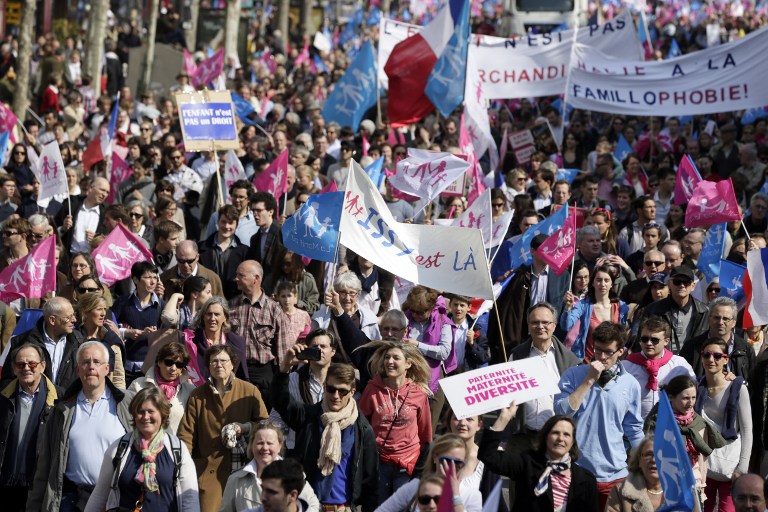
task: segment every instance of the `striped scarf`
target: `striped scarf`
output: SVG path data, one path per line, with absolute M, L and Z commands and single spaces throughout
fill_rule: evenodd
M 536 496 L 540 496 L 545 493 L 550 486 L 550 474 L 554 472 L 555 474 L 560 475 L 567 471 L 570 467 L 571 460 L 569 454 L 567 454 L 559 461 L 554 461 L 548 460 L 546 464 L 546 468 L 540 477 L 534 489 L 534 493 Z
M 150 440 L 146 440 L 139 434 L 138 430 L 134 430 L 133 436 L 134 446 L 136 450 L 140 453 L 143 461 L 134 479 L 138 484 L 143 484 L 145 489 L 150 492 L 160 493 L 157 481 L 157 475 L 156 460 L 163 447 L 164 428 L 160 428 L 157 434 Z

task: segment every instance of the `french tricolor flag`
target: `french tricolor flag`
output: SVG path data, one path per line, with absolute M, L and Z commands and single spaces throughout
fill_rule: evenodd
M 766 271 L 768 264 L 768 248 L 764 249 L 752 250 L 747 253 L 747 270 L 743 279 L 743 288 L 746 300 L 746 304 L 744 308 L 743 327 L 745 329 L 749 327 L 756 326 L 768 325 L 768 277 Z
M 448 0 L 441 8 L 435 17 L 422 31 L 400 42 L 394 47 L 384 68 L 389 80 L 388 116 L 392 127 L 406 126 L 422 119 L 436 108 L 425 94 L 427 81 L 438 59 L 445 49 L 454 33 L 456 25 L 460 23 L 464 7 L 469 0 Z

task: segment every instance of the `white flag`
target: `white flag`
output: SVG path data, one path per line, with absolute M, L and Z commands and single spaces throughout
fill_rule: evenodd
M 437 152 L 418 149 L 409 149 L 407 158 L 397 163 L 396 173 L 388 178 L 392 185 L 402 192 L 430 201 L 466 172 L 472 164 L 449 153 Z
M 225 203 L 229 202 L 229 189 L 234 182 L 243 179 L 247 179 L 246 174 L 241 162 L 233 150 L 228 150 L 226 154 L 225 169 L 223 177 L 223 194 Z
M 62 194 L 67 195 L 69 191 L 67 183 L 65 168 L 60 152 L 58 142 L 54 140 L 44 146 L 38 161 L 37 171 L 37 177 L 40 182 L 40 189 L 37 199 L 38 203 L 57 195 Z
M 498 163 L 498 149 L 491 133 L 488 111 L 488 99 L 485 94 L 482 83 L 479 78 L 475 62 L 468 59 L 465 92 L 465 126 L 476 155 L 479 160 L 486 151 L 490 150 L 490 168 L 495 169 Z
M 457 227 L 480 229 L 482 236 L 485 248 L 490 248 L 493 220 L 491 214 L 491 190 L 493 189 L 488 188 L 467 208 L 461 216 L 453 221 L 451 225 Z

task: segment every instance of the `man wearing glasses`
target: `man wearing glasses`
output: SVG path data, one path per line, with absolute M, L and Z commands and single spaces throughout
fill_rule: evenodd
M 754 351 L 741 336 L 736 335 L 735 330 L 737 322 L 738 304 L 733 300 L 727 297 L 718 297 L 709 304 L 708 331 L 686 341 L 680 351 L 680 356 L 684 357 L 692 366 L 697 378 L 704 376 L 704 370 L 701 358 L 701 350 L 706 341 L 711 338 L 715 338 L 727 343 L 729 359 L 726 368 L 736 376 L 747 379 L 754 368 L 756 356 Z
M 651 278 L 654 274 L 661 273 L 666 271 L 666 263 L 664 254 L 658 250 L 654 249 L 646 252 L 643 256 L 643 264 L 644 276 L 632 281 L 621 290 L 620 299 L 629 304 L 637 304 L 641 307 L 643 307 L 652 301 L 649 293 Z
M 79 347 L 76 356 L 77 375 L 79 379 L 54 406 L 53 411 L 42 435 L 34 481 L 27 503 L 28 510 L 59 510 L 63 512 L 72 512 L 83 510 L 99 476 L 103 455 L 111 444 L 125 434 L 126 426 L 121 423 L 117 414 L 117 408 L 124 395 L 106 378 L 110 371 L 108 349 L 101 341 L 88 341 Z
M 641 414 L 645 419 L 659 399 L 660 388 L 671 379 L 680 375 L 688 375 L 692 378 L 695 378 L 693 370 L 687 361 L 682 357 L 673 354 L 665 348 L 669 343 L 671 330 L 669 324 L 659 317 L 652 316 L 645 319 L 640 326 L 640 334 L 636 340 L 640 347 L 640 352 L 633 353 L 625 360 L 624 365 L 628 372 L 638 380 L 641 388 Z
M 554 397 L 554 413 L 569 415 L 578 422 L 576 437 L 581 454 L 576 463 L 594 474 L 598 482 L 600 510 L 604 509 L 609 494 L 614 485 L 627 477 L 627 453 L 622 436 L 627 437 L 631 446 L 635 449 L 644 438 L 640 403 L 641 395 L 640 385 L 619 360 L 625 351 L 628 334 L 623 326 L 609 322 L 603 322 L 593 331 L 594 357 L 590 363 L 569 368 L 562 376 L 559 383 L 560 392 Z
M 73 306 L 68 300 L 62 297 L 55 297 L 44 304 L 42 317 L 31 330 L 13 339 L 11 351 L 27 343 L 45 348 L 45 376 L 61 389 L 67 389 L 76 379 L 76 364 L 75 353 L 85 340 L 79 331 L 73 329 L 75 318 Z M 13 378 L 11 365 L 3 365 L 2 380 Z
M 223 292 L 221 280 L 217 274 L 199 263 L 199 256 L 197 244 L 194 241 L 186 240 L 178 244 L 175 253 L 177 264 L 161 274 L 160 279 L 164 286 L 166 301 L 174 293 L 181 293 L 183 288 L 183 283 L 189 277 L 199 275 L 207 279 L 211 284 L 211 293 L 215 296 L 223 296 Z
M 690 295 L 695 287 L 695 278 L 693 270 L 684 265 L 672 269 L 668 282 L 670 293 L 668 298 L 653 302 L 640 311 L 635 321 L 635 328 L 642 324 L 642 320 L 651 316 L 659 316 L 671 326 L 670 350 L 677 355 L 687 340 L 703 334 L 708 330 L 708 307 Z
M 308 481 L 316 493 L 324 511 L 329 512 L 349 512 L 360 505 L 363 512 L 373 512 L 378 505 L 379 457 L 373 430 L 354 400 L 355 389 L 355 369 L 350 365 L 333 363 L 327 370 L 322 401 L 315 404 L 303 404 L 295 400 L 289 391 L 289 381 L 291 369 L 300 362 L 296 355 L 307 347 L 297 343 L 286 354 L 280 364 L 280 371 L 275 374 L 271 388 L 272 402 L 285 423 L 296 432 L 295 453 L 299 454 Z

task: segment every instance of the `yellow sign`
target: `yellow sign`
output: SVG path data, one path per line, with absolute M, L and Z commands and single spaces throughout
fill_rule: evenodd
M 7 1 L 6 6 L 6 12 L 5 16 L 7 25 L 20 25 L 22 17 L 22 3 L 17 1 Z

